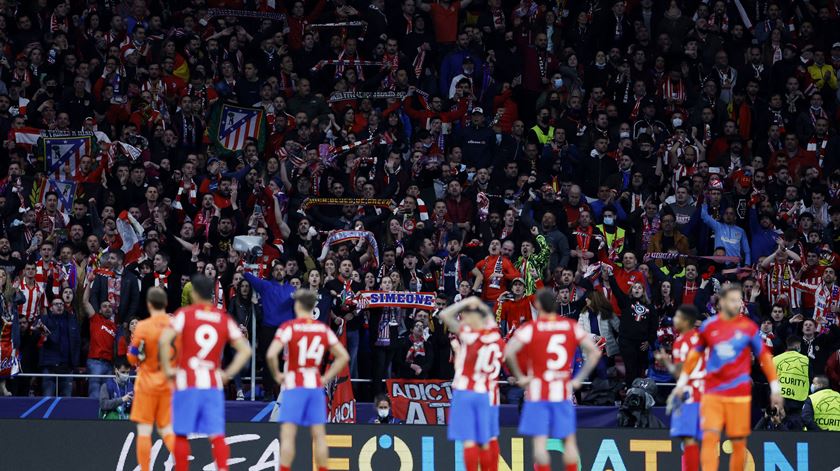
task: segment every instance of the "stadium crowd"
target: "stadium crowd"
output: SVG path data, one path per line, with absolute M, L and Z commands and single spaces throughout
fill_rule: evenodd
M 810 378 L 826 374 L 833 389 L 840 389 L 840 284 L 840 139 L 839 134 L 840 5 L 816 0 L 580 0 L 443 0 L 175 1 L 41 1 L 31 4 L 0 3 L 0 174 L 0 287 L 2 295 L 1 376 L 20 372 L 109 374 L 127 371 L 122 359 L 137 321 L 147 316 L 145 294 L 154 285 L 167 289 L 170 313 L 188 301 L 190 275 L 199 271 L 218 280 L 214 302 L 228 310 L 255 344 L 261 373 L 267 345 L 280 323 L 293 317 L 291 293 L 299 285 L 318 290 L 318 319 L 331 325 L 349 347 L 352 378 L 369 378 L 380 393 L 382 378 L 452 378 L 451 338 L 436 314 L 442 307 L 474 293 L 492 307 L 506 336 L 532 315 L 532 294 L 543 285 L 555 290 L 562 314 L 579 320 L 606 353 L 595 376 L 674 381 L 656 352 L 670 350 L 674 310 L 682 303 L 694 304 L 707 316 L 715 311 L 716 291 L 734 281 L 744 286 L 743 314 L 754 319 L 774 354 L 793 349 L 807 356 Z M 1 384 L 0 394 L 71 395 L 72 380 L 18 378 Z M 370 304 L 361 291 L 433 293 L 425 308 Z M 265 396 L 274 397 L 271 374 L 261 374 Z M 89 393 L 98 396 L 103 380 L 90 380 Z M 245 397 L 240 379 L 230 396 Z M 237 235 L 259 238 L 239 246 Z

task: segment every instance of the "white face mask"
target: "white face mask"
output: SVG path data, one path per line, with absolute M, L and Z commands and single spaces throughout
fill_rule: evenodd
M 811 384 L 810 387 L 810 391 L 812 394 L 816 392 L 817 392 L 817 387 L 813 384 Z
M 623 139 L 628 138 L 630 137 L 630 133 L 626 131 L 622 131 L 621 133 L 620 131 L 620 138 Z
M 683 120 L 680 118 L 674 118 L 672 121 L 673 126 L 676 128 L 682 125 L 683 124 Z
M 378 416 L 383 419 L 389 416 L 390 410 L 388 409 L 377 409 Z
M 125 383 L 129 378 L 129 374 L 119 373 L 117 373 L 117 377 L 116 378 L 119 383 Z

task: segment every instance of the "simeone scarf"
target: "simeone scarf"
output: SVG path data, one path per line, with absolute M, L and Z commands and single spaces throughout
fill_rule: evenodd
M 693 258 L 707 260 L 720 263 L 736 263 L 741 261 L 741 258 L 736 256 L 704 256 L 690 255 L 678 253 L 658 252 L 654 252 L 645 254 L 644 259 L 646 261 L 652 259 L 671 260 L 679 258 Z
M 382 198 L 345 198 L 323 197 L 315 197 L 313 198 L 308 198 L 302 203 L 301 207 L 305 210 L 310 208 L 313 206 L 318 206 L 322 205 L 327 206 L 341 206 L 345 205 L 360 206 L 372 206 L 384 208 L 388 208 L 392 203 L 392 199 Z
M 435 293 L 429 292 L 424 292 L 416 293 L 408 291 L 363 291 L 358 294 L 356 299 L 360 308 L 379 308 L 392 307 L 408 309 L 413 309 L 434 310 Z
M 348 230 L 344 231 L 337 231 L 328 236 L 325 244 L 328 246 L 352 240 L 357 240 L 361 238 L 364 238 L 372 248 L 374 256 L 378 267 L 380 264 L 378 244 L 373 233 L 369 231 Z

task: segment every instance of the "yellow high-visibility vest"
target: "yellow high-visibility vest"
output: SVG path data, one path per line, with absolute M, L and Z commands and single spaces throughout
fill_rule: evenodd
M 534 125 L 531 129 L 535 134 L 539 143 L 543 145 L 547 144 L 554 137 L 555 127 L 550 126 L 547 133 L 543 132 L 539 125 Z
M 787 351 L 774 357 L 773 360 L 782 390 L 781 394 L 783 398 L 803 402 L 808 396 L 810 383 L 809 370 L 809 358 L 801 353 L 793 351 Z
M 840 432 L 840 393 L 829 388 L 825 388 L 809 396 L 811 400 L 814 412 L 814 422 L 819 426 L 821 430 Z

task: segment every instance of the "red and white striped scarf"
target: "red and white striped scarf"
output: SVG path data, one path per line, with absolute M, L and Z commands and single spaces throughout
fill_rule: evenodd
M 814 153 L 817 158 L 820 168 L 824 167 L 823 166 L 824 160 L 827 154 L 828 135 L 827 135 L 822 138 L 819 138 L 815 135 L 813 135 L 807 144 L 806 151 Z
M 213 300 L 214 305 L 219 309 L 226 310 L 226 302 L 224 294 L 224 289 L 219 279 L 216 279 Z
M 403 16 L 406 22 L 406 26 L 405 33 L 406 35 L 413 32 L 414 28 L 414 24 L 413 17 L 412 15 L 407 15 L 403 14 Z
M 491 11 L 494 29 L 504 29 L 505 23 L 505 16 L 502 8 L 492 8 Z
M 383 80 L 382 84 L 385 89 L 392 89 L 396 82 L 396 72 L 399 67 L 399 54 L 389 54 L 385 53 L 382 60 L 386 64 L 390 64 L 391 67 L 389 72 Z
M 168 289 L 168 279 L 171 274 L 171 270 L 167 269 L 165 273 L 160 273 L 155 271 L 153 272 L 154 282 L 154 287 L 161 287 L 164 289 Z
M 188 183 L 183 181 L 177 192 L 175 201 L 173 203 L 173 207 L 176 209 L 183 210 L 182 199 L 182 195 L 187 194 L 188 201 L 190 205 L 195 205 L 197 201 L 197 187 L 193 180 L 189 179 Z
M 406 362 L 413 363 L 416 355 L 425 356 L 425 342 L 422 335 L 416 338 L 414 334 L 410 334 L 409 338 L 409 342 L 411 345 L 408 350 L 406 357 Z
M 46 292 L 46 284 L 49 278 L 51 281 L 51 291 L 54 296 L 60 295 L 61 276 L 55 261 L 51 261 L 45 264 L 43 260 L 36 261 L 36 270 L 35 281 L 44 292 Z
M 418 47 L 418 52 L 412 64 L 414 71 L 415 77 L 418 78 L 421 76 L 423 69 L 423 65 L 426 55 L 426 51 L 422 47 Z
M 355 61 L 359 62 L 359 57 L 358 53 L 351 55 L 347 55 L 346 50 L 342 50 L 337 59 L 340 61 L 350 61 L 351 65 Z M 335 77 L 338 78 L 342 77 L 346 66 L 344 62 L 336 64 L 335 71 Z M 360 64 L 355 66 L 357 73 L 358 79 L 363 82 L 365 78 L 363 68 Z
M 56 14 L 52 14 L 50 18 L 50 31 L 54 33 L 60 31 L 69 31 L 69 26 L 70 24 L 68 19 L 66 16 L 59 18 Z
M 644 96 L 636 98 L 634 95 L 635 103 L 631 112 L 630 117 L 631 121 L 635 121 L 637 119 L 640 109 L 641 102 L 644 98 Z

